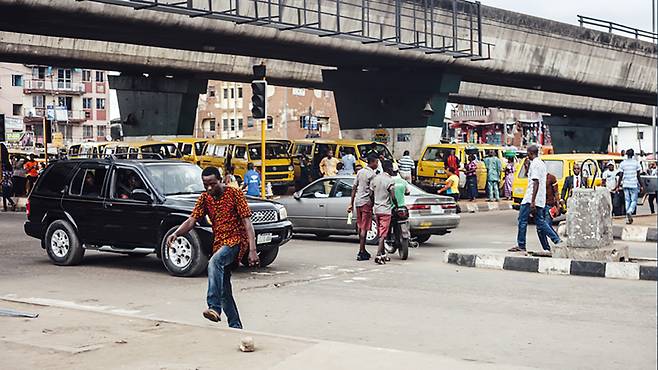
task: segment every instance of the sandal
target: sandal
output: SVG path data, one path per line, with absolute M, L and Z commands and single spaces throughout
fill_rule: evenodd
M 382 265 L 386 263 L 385 258 L 384 260 L 383 256 L 376 256 L 374 260 L 374 262 L 380 265 Z
M 514 247 L 509 249 L 508 248 L 508 252 L 526 252 L 526 249 L 523 248 L 523 249 L 517 246 Z
M 381 256 L 384 260 L 386 262 L 390 262 L 391 260 L 391 258 L 386 254 L 385 254 Z

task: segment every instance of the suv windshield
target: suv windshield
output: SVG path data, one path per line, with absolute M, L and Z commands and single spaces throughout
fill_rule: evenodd
M 274 159 L 287 158 L 289 155 L 287 150 L 287 146 L 283 143 L 279 142 L 267 142 L 266 145 L 266 159 Z M 252 144 L 247 147 L 249 147 L 249 156 L 251 160 L 261 160 L 261 144 Z
M 150 164 L 145 167 L 149 178 L 160 194 L 165 195 L 200 193 L 205 190 L 202 182 L 201 175 L 202 170 L 197 166 L 189 164 L 179 163 L 169 163 L 165 164 Z

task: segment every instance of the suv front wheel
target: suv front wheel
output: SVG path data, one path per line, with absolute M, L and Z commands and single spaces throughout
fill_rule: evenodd
M 163 263 L 170 274 L 174 276 L 187 277 L 192 277 L 200 274 L 207 268 L 208 258 L 202 249 L 201 239 L 196 231 L 192 230 L 185 235 L 178 237 L 172 245 L 172 248 L 168 248 L 166 244 L 167 237 L 177 230 L 178 225 L 168 230 L 161 242 L 161 254 Z
M 62 220 L 56 220 L 51 223 L 47 229 L 44 242 L 47 253 L 52 262 L 56 265 L 66 266 L 79 264 L 84 256 L 84 250 L 74 229 L 69 222 Z

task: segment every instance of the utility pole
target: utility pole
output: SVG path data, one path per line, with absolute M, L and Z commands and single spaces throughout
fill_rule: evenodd
M 656 160 L 656 154 L 658 150 L 657 145 L 658 137 L 657 139 L 656 123 L 658 111 L 657 105 L 653 107 L 652 124 L 652 154 Z M 657 11 L 658 6 L 656 4 L 658 0 L 652 0 L 652 32 L 654 37 L 653 41 L 658 47 L 658 37 L 656 37 L 658 17 Z M 658 63 L 656 63 L 656 81 L 658 85 Z M 656 103 L 658 105 L 658 99 Z

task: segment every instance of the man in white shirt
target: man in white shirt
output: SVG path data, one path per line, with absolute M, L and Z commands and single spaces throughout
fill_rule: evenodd
M 621 162 L 619 169 L 620 169 L 620 176 L 617 187 L 617 191 L 622 186 L 625 197 L 626 215 L 626 224 L 633 224 L 633 215 L 636 210 L 638 196 L 642 189 L 640 174 L 641 168 L 639 162 L 634 157 L 634 150 L 630 149 L 626 151 L 627 159 Z
M 607 164 L 605 171 L 601 174 L 602 180 L 602 185 L 610 192 L 611 200 L 613 207 L 613 216 L 617 216 L 622 214 L 620 209 L 615 207 L 615 197 L 617 185 L 617 178 L 619 174 L 619 170 L 616 169 L 614 161 L 610 160 Z
M 544 235 L 550 238 L 556 244 L 561 242 L 560 238 L 547 222 L 544 209 L 546 205 L 546 183 L 547 171 L 545 163 L 539 158 L 537 145 L 533 145 L 527 148 L 528 160 L 531 160 L 528 171 L 528 185 L 519 211 L 518 220 L 518 224 L 517 245 L 509 250 L 511 252 L 526 252 L 526 237 L 528 220 L 531 213 L 535 214 L 535 220 L 539 239 Z M 550 253 L 550 246 L 546 242 L 546 247 L 545 252 Z

